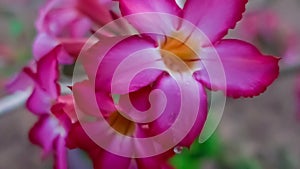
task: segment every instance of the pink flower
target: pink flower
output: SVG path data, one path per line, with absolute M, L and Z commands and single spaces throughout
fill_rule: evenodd
M 103 149 L 92 140 L 90 138 L 82 128 L 82 127 L 78 122 L 72 125 L 71 130 L 67 139 L 67 145 L 69 149 L 79 148 L 87 152 L 89 156 L 93 162 L 94 169 L 106 169 L 110 168 L 119 169 L 154 169 L 152 168 L 159 169 L 174 169 L 167 161 L 175 154 L 172 150 L 160 155 L 152 157 L 140 159 L 133 159 L 116 155 L 109 152 Z
M 61 50 L 57 57 L 60 63 L 65 64 L 70 64 L 74 62 L 74 58 L 76 58 L 87 39 L 87 37 L 92 29 L 94 22 L 100 26 L 101 26 L 113 20 L 110 11 L 112 5 L 111 0 L 90 0 L 86 1 L 80 0 L 49 0 L 47 3 L 40 11 L 39 17 L 36 22 L 36 26 L 38 31 L 38 35 L 35 40 L 33 47 L 33 53 L 36 60 L 38 60 L 45 55 L 55 48 L 59 46 Z
M 103 93 L 97 93 L 101 102 L 101 106 L 98 107 L 97 103 L 93 101 L 94 94 L 92 86 L 89 81 L 82 81 L 84 82 L 77 83 L 72 87 L 77 104 L 76 105 L 82 113 L 77 111 L 78 118 L 81 122 L 73 123 L 67 139 L 67 146 L 72 149 L 79 148 L 87 152 L 93 162 L 94 169 L 104 169 L 108 168 L 121 169 L 129 169 L 133 168 L 138 169 L 150 169 L 154 168 L 159 169 L 172 169 L 168 161 L 175 153 L 172 149 L 161 154 L 155 156 L 144 158 L 130 158 L 115 154 L 99 146 L 85 130 L 81 125 L 92 125 L 91 131 L 100 135 L 99 139 L 104 139 L 111 143 L 112 147 L 114 141 L 104 136 L 107 132 L 105 128 L 101 127 L 103 123 L 108 123 L 116 131 L 112 134 L 115 135 L 120 134 L 132 137 L 144 138 L 155 134 L 154 128 L 150 125 L 146 129 L 144 124 L 135 123 L 122 116 L 115 107 L 111 97 Z M 99 119 L 98 108 L 101 108 L 105 120 Z M 136 96 L 140 94 L 142 95 L 148 92 L 146 88 L 134 94 Z M 84 124 L 80 123 L 85 119 L 89 119 L 90 122 Z M 141 151 L 147 151 L 148 147 L 140 147 Z M 126 146 L 131 147 L 125 143 L 121 145 L 126 147 Z M 156 85 L 159 87 L 163 88 L 163 86 Z M 141 102 L 143 106 L 146 104 Z M 171 107 L 171 103 L 167 106 Z M 115 146 L 121 146 L 117 144 L 116 143 Z
M 204 40 L 201 42 L 201 37 L 197 37 L 187 30 L 180 19 L 176 20 L 167 18 L 151 17 L 145 14 L 127 19 L 141 32 L 158 31 L 167 36 L 149 34 L 145 33 L 143 37 L 137 36 L 132 36 L 114 46 L 103 59 L 98 69 L 98 78 L 95 85 L 108 89 L 112 82 L 112 76 L 117 66 L 132 53 L 142 50 L 153 50 L 150 56 L 139 56 L 139 64 L 146 62 L 150 65 L 155 66 L 160 65 L 163 69 L 181 74 L 186 72 L 182 70 L 177 71 L 178 65 L 175 60 L 179 59 L 188 65 L 194 74 L 194 78 L 199 82 L 199 88 L 205 87 L 214 90 L 222 90 L 229 96 L 236 98 L 241 97 L 252 97 L 260 94 L 275 80 L 279 73 L 278 62 L 278 58 L 263 55 L 252 45 L 243 41 L 234 39 L 222 39 L 227 33 L 230 28 L 234 28 L 236 22 L 240 20 L 245 9 L 246 0 L 230 0 L 222 2 L 201 0 L 203 1 L 188 0 L 183 9 L 180 9 L 174 1 L 162 1 L 157 2 L 129 0 L 120 0 L 120 7 L 121 11 L 124 16 L 128 15 L 139 14 L 150 12 L 159 12 L 174 15 L 189 21 L 199 28 L 210 40 L 211 44 Z M 165 71 L 149 71 L 145 74 L 135 78 L 130 87 L 130 92 L 150 84 L 158 78 Z M 226 80 L 226 84 L 222 84 L 222 81 L 217 79 L 210 79 L 207 69 L 213 72 L 220 71 L 219 67 L 213 66 L 218 64 L 214 51 L 215 49 L 224 68 Z M 126 86 L 121 84 L 128 84 L 126 74 L 118 76 L 118 86 L 120 93 L 126 92 Z M 189 43 L 184 45 L 179 41 L 167 35 L 173 35 L 182 39 Z M 178 56 L 176 57 L 164 56 L 161 51 L 165 51 Z M 139 65 L 132 63 L 131 69 L 140 69 Z M 188 45 L 196 46 L 192 51 Z M 207 68 L 203 70 L 203 65 Z M 151 23 L 150 28 L 148 23 Z M 143 20 L 148 22 L 141 22 Z
M 51 153 L 55 154 L 54 155 L 54 169 L 67 169 L 67 156 L 66 139 L 69 130 L 71 126 L 71 122 L 70 118 L 67 113 L 74 112 L 72 101 L 72 96 L 63 96 L 65 97 L 60 97 L 59 101 L 51 108 L 51 113 L 45 114 L 40 116 L 38 121 L 32 128 L 29 133 L 29 137 L 31 142 L 43 148 L 43 157 Z
M 224 1 L 208 0 L 188 0 L 182 10 L 173 0 L 155 1 L 120 0 L 120 8 L 122 15 L 142 34 L 127 37 L 113 44 L 114 39 L 104 37 L 94 44 L 84 57 L 84 63 L 90 82 L 85 81 L 77 84 L 73 87 L 74 96 L 83 116 L 98 117 L 95 125 L 87 124 L 87 132 L 97 133 L 97 129 L 101 131 L 105 131 L 103 127 L 96 128 L 96 126 L 103 126 L 103 121 L 99 120 L 98 107 L 101 111 L 102 115 L 112 128 L 124 135 L 141 138 L 157 135 L 163 133 L 173 126 L 171 125 L 183 119 L 176 120 L 183 104 L 186 117 L 190 111 L 197 111 L 196 115 L 181 123 L 182 128 L 191 124 L 191 128 L 182 139 L 170 148 L 177 146 L 184 146 L 189 147 L 201 132 L 207 115 L 207 100 L 205 88 L 212 90 L 221 90 L 227 95 L 235 98 L 256 96 L 265 91 L 268 86 L 277 78 L 279 71 L 278 58 L 264 55 L 252 45 L 244 41 L 233 39 L 223 39 L 229 29 L 234 28 L 236 24 L 242 17 L 247 0 L 228 0 Z M 164 98 L 154 95 L 151 104 L 151 109 L 145 112 L 159 118 L 153 121 L 145 122 L 134 122 L 122 117 L 128 115 L 130 120 L 140 118 L 141 114 L 133 113 L 127 103 L 125 98 L 129 98 L 136 109 L 145 111 L 149 109 L 149 94 L 157 89 L 164 92 L 167 102 L 161 114 L 157 115 L 164 102 Z M 109 138 L 103 133 L 101 138 L 99 132 L 97 140 L 105 139 L 111 141 L 111 147 L 117 147 L 114 140 Z M 115 94 L 120 94 L 119 102 L 115 107 L 111 97 Z M 198 34 L 194 27 L 189 27 L 190 22 L 206 35 Z M 145 152 L 150 151 L 149 147 L 143 146 L 140 151 Z M 115 118 L 122 122 L 114 124 L 110 120 Z M 220 65 L 219 60 L 225 72 L 220 72 Z M 223 82 L 221 73 L 225 73 L 225 79 Z M 107 46 L 109 49 L 107 53 L 103 52 Z M 169 139 L 177 138 L 172 135 Z M 195 82 L 196 86 L 189 86 Z M 146 69 L 150 67 L 159 69 Z M 92 97 L 97 99 L 94 103 Z M 95 80 L 95 86 L 91 85 Z M 184 99 L 180 99 L 180 93 Z M 196 100 L 196 105 L 192 102 Z
M 112 9 L 113 5 L 111 0 L 48 0 L 46 5 L 42 8 L 40 10 L 39 16 L 36 22 L 36 25 L 38 32 L 42 32 L 59 38 L 68 36 L 66 37 L 80 38 L 86 36 L 92 28 L 93 22 L 97 24 L 98 26 L 102 26 L 113 20 L 112 12 L 113 13 Z
M 60 94 L 60 88 L 58 84 L 58 79 L 59 75 L 58 68 L 58 63 L 56 57 L 57 53 L 59 49 L 56 49 L 46 55 L 36 62 L 32 63 L 30 66 L 26 67 L 13 79 L 11 83 L 8 84 L 7 89 L 10 92 L 14 92 L 20 90 L 25 90 L 32 87 L 32 93 L 28 99 L 26 103 L 27 108 L 33 113 L 37 115 L 48 114 L 52 105 Z

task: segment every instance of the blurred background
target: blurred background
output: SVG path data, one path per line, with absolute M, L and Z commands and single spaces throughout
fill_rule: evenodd
M 264 53 L 281 57 L 281 75 L 273 85 L 263 94 L 257 97 L 248 99 L 228 99 L 223 117 L 215 134 L 204 144 L 195 143 L 189 151 L 185 149 L 170 161 L 179 169 L 300 169 L 300 108 L 300 55 L 300 9 L 300 0 L 249 0 L 244 17 L 235 30 L 231 31 L 228 37 L 242 39 L 253 43 L 261 49 Z M 31 47 L 35 34 L 34 21 L 38 14 L 38 9 L 45 1 L 29 0 L 0 0 L 0 110 L 4 109 L 3 102 L 7 100 L 7 95 L 4 90 L 5 83 L 31 59 Z M 10 111 L 2 111 L 0 115 L 0 169 L 52 169 L 52 158 L 41 159 L 41 150 L 29 142 L 27 133 L 37 119 L 21 106 L 13 106 Z M 7 101 L 17 100 L 21 98 L 14 98 Z

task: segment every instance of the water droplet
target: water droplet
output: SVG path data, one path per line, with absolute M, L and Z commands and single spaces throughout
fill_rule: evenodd
M 173 151 L 177 154 L 181 154 L 184 148 L 185 147 L 180 146 L 176 146 Z

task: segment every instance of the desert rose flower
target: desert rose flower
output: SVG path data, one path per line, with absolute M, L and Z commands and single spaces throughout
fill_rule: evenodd
M 98 93 L 99 103 L 93 102 L 91 99 L 95 94 L 92 86 L 89 81 L 84 81 L 75 84 L 72 88 L 78 108 L 77 116 L 81 122 L 73 123 L 67 139 L 67 146 L 70 148 L 79 148 L 87 152 L 91 158 L 95 169 L 113 168 L 118 169 L 129 169 L 133 168 L 140 169 L 149 169 L 153 168 L 162 169 L 169 169 L 173 168 L 168 164 L 168 160 L 176 153 L 171 149 L 159 155 L 143 158 L 131 158 L 118 155 L 110 152 L 99 146 L 84 129 L 81 125 L 91 125 L 93 131 L 101 136 L 106 135 L 106 128 L 101 128 L 103 123 L 108 123 L 115 131 L 109 135 L 115 135 L 120 134 L 132 137 L 145 138 L 155 134 L 163 130 L 158 130 L 158 124 L 148 124 L 136 123 L 124 117 L 115 107 L 116 106 L 112 99 L 108 94 Z M 142 103 L 138 106 L 147 106 L 147 102 L 143 102 L 150 88 L 145 88 L 132 94 L 136 97 L 135 103 Z M 163 117 L 159 120 L 159 124 L 173 122 L 166 120 L 171 111 L 175 111 L 179 107 L 173 106 L 176 108 L 171 108 L 174 102 L 169 102 L 167 111 L 163 113 Z M 158 84 L 153 88 L 159 88 L 166 91 L 164 84 Z M 104 116 L 104 120 L 99 120 L 99 114 L 97 114 L 99 107 L 101 110 L 102 116 Z M 148 147 L 140 145 L 140 152 L 147 151 Z M 108 140 L 111 142 L 111 146 L 121 146 L 117 144 L 113 144 L 114 140 Z M 206 117 L 199 117 L 199 121 L 203 120 Z M 85 119 L 89 119 L 87 123 L 82 123 Z M 176 86 L 170 80 L 169 84 Z M 181 99 L 175 99 L 172 100 L 177 102 Z M 124 143 L 122 146 L 131 146 Z M 168 97 L 174 97 L 171 93 Z M 123 107 L 121 102 L 118 106 Z M 99 137 L 99 139 L 104 139 L 104 137 Z M 187 138 L 185 142 L 191 138 L 185 137 Z
M 74 62 L 74 58 L 76 58 L 85 42 L 86 42 L 86 39 L 94 27 L 102 26 L 107 23 L 113 20 L 112 12 L 110 11 L 113 5 L 111 0 L 89 0 L 85 1 L 81 0 L 49 0 L 45 6 L 40 10 L 39 16 L 36 22 L 36 27 L 38 31 L 38 35 L 35 40 L 33 47 L 33 53 L 36 60 L 37 60 L 45 55 L 56 47 L 60 46 L 61 50 L 57 57 L 60 63 L 65 64 L 70 64 Z
M 143 36 L 134 36 L 130 37 L 116 45 L 108 52 L 101 62 L 98 75 L 99 77 L 96 81 L 96 87 L 101 85 L 109 88 L 111 84 L 114 71 L 119 63 L 128 57 L 129 54 L 142 50 L 152 50 L 152 53 L 147 56 L 139 56 L 139 63 L 147 63 L 156 67 L 159 65 L 164 71 L 156 71 L 147 72 L 150 76 L 143 75 L 134 79 L 130 87 L 130 91 L 134 91 L 151 83 L 157 79 L 163 72 L 171 72 L 181 74 L 185 74 L 188 70 L 183 66 L 182 61 L 192 71 L 194 77 L 199 83 L 199 88 L 205 87 L 214 90 L 222 90 L 229 96 L 236 98 L 241 97 L 252 97 L 258 95 L 262 92 L 275 80 L 278 75 L 279 70 L 278 65 L 278 58 L 261 54 L 254 46 L 246 42 L 235 39 L 222 39 L 227 33 L 229 29 L 234 27 L 236 22 L 240 20 L 245 9 L 246 0 L 239 1 L 233 0 L 223 1 L 224 5 L 216 1 L 201 1 L 191 0 L 187 1 L 183 9 L 180 9 L 174 1 L 161 1 L 157 2 L 128 0 L 120 1 L 120 8 L 123 15 L 129 17 L 129 21 L 139 31 L 144 32 L 158 30 L 167 36 L 156 35 L 144 33 Z M 215 79 L 211 80 L 207 71 L 209 68 L 212 72 L 219 70 L 216 57 L 214 51 L 216 51 L 223 67 L 226 79 L 226 84 L 222 84 L 221 80 Z M 207 37 L 211 42 L 210 44 L 205 38 L 195 37 L 192 30 L 187 31 L 181 17 L 197 26 Z M 178 20 L 173 19 L 148 17 L 150 15 L 138 15 L 137 14 L 159 12 L 178 16 Z M 127 83 L 125 74 L 118 77 L 118 91 L 122 94 L 127 87 L 121 85 Z M 139 66 L 132 63 L 131 69 L 140 68 Z M 177 36 L 184 40 L 183 42 L 177 39 Z M 150 28 L 146 22 L 151 22 Z M 168 35 L 174 35 L 175 37 L 168 37 Z M 138 16 L 130 17 L 135 14 Z
M 33 46 L 34 60 L 30 66 L 26 67 L 9 86 L 10 91 L 32 87 L 32 93 L 27 102 L 27 108 L 40 118 L 29 134 L 32 142 L 41 146 L 46 154 L 50 151 L 54 151 L 56 162 L 55 169 L 66 169 L 66 144 L 68 148 L 79 148 L 87 152 L 93 162 L 95 169 L 105 169 L 109 168 L 122 169 L 172 169 L 167 160 L 174 155 L 176 147 L 189 147 L 202 131 L 208 112 L 208 101 L 206 89 L 214 91 L 222 91 L 227 96 L 235 98 L 256 96 L 265 91 L 268 86 L 277 78 L 279 71 L 278 58 L 262 54 L 256 47 L 246 42 L 235 39 L 224 39 L 230 29 L 234 28 L 236 24 L 242 17 L 247 0 L 188 0 L 179 7 L 174 0 L 151 1 L 147 0 L 121 0 L 117 1 L 105 0 L 50 0 L 46 6 L 41 10 L 37 23 L 38 35 Z M 74 104 L 61 97 L 60 88 L 58 84 L 59 73 L 59 65 L 71 64 L 78 60 L 82 62 L 88 78 L 75 84 L 71 87 L 75 100 Z M 87 43 L 87 36 L 91 32 L 95 32 L 96 43 Z M 120 18 L 119 23 L 106 26 L 98 32 L 96 30 L 114 19 Z M 155 138 L 162 135 L 163 139 L 148 141 L 149 138 Z M 83 44 L 88 44 L 90 48 L 82 51 Z
M 94 113 L 100 107 L 102 115 L 115 130 L 124 135 L 135 137 L 156 135 L 162 133 L 171 127 L 175 122 L 180 110 L 180 99 L 179 94 L 187 94 L 185 100 L 198 100 L 199 105 L 196 109 L 198 115 L 189 118 L 194 120 L 191 129 L 187 134 L 176 146 L 190 146 L 193 141 L 200 133 L 206 120 L 207 108 L 207 101 L 205 88 L 212 90 L 221 90 L 227 95 L 235 98 L 256 96 L 265 91 L 268 86 L 277 78 L 279 71 L 278 58 L 271 56 L 264 55 L 254 46 L 246 42 L 235 39 L 223 39 L 229 29 L 234 28 L 236 24 L 242 17 L 247 0 L 205 1 L 187 0 L 182 10 L 173 0 L 159 1 L 120 0 L 120 9 L 122 14 L 128 21 L 141 34 L 129 36 L 111 46 L 107 53 L 102 53 L 103 41 L 108 40 L 103 38 L 93 45 L 87 55 L 83 57 L 86 70 L 91 83 L 95 82 L 95 86 L 83 89 L 75 85 L 74 90 L 75 98 L 82 98 L 77 103 L 84 115 L 100 116 Z M 149 93 L 157 89 L 163 91 L 168 101 L 164 110 L 156 120 L 144 123 L 134 122 L 129 119 L 139 118 L 138 114 L 132 113 L 123 98 L 127 95 L 135 106 L 144 111 L 149 108 L 147 100 Z M 109 101 L 102 96 L 111 98 L 113 94 L 120 94 L 118 108 L 109 110 Z M 179 90 L 177 84 L 184 84 L 188 86 L 191 78 L 198 85 L 194 88 L 187 87 L 186 93 Z M 152 103 L 151 108 L 158 111 L 164 99 L 157 96 Z M 211 77 L 209 72 L 220 73 L 220 62 L 224 70 L 225 82 L 220 79 L 221 75 L 217 74 Z M 184 112 L 193 111 L 193 104 L 187 102 Z M 97 133 L 95 125 L 94 127 L 88 127 L 88 132 Z M 91 106 L 91 99 L 95 96 L 98 102 L 92 104 L 100 106 Z M 137 70 L 143 70 L 132 79 L 132 74 Z M 120 123 L 110 123 L 111 118 L 116 118 Z M 186 125 L 191 122 L 185 121 L 182 126 Z M 102 120 L 96 122 L 101 126 Z M 111 139 L 113 148 L 115 140 Z M 107 136 L 101 139 L 110 140 Z M 146 70 L 148 67 L 157 69 Z M 120 68 L 120 63 L 126 66 Z M 195 27 L 190 28 L 189 23 Z M 200 35 L 195 29 L 200 30 Z M 146 132 L 140 132 L 146 128 Z M 157 111 L 149 112 L 155 114 Z M 100 126 L 99 130 L 104 131 Z M 147 151 L 147 148 L 140 151 Z M 131 57 L 135 59 L 128 60 Z

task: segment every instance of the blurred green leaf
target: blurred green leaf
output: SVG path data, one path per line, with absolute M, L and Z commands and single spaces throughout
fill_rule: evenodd
M 233 169 L 262 169 L 262 168 L 258 161 L 254 159 L 250 159 L 242 158 L 244 159 L 239 159 L 235 165 L 234 165 Z
M 15 38 L 19 37 L 22 33 L 23 31 L 23 24 L 20 20 L 16 19 L 11 19 L 10 22 L 10 34 Z
M 216 132 L 215 134 L 208 139 L 205 143 L 200 144 L 197 139 L 190 148 L 190 149 L 185 148 L 181 153 L 176 155 L 175 157 L 171 159 L 171 164 L 177 168 L 175 169 L 199 169 L 199 168 L 204 161 L 204 160 L 211 159 L 216 159 L 220 154 L 222 150 L 222 146 L 218 136 Z

